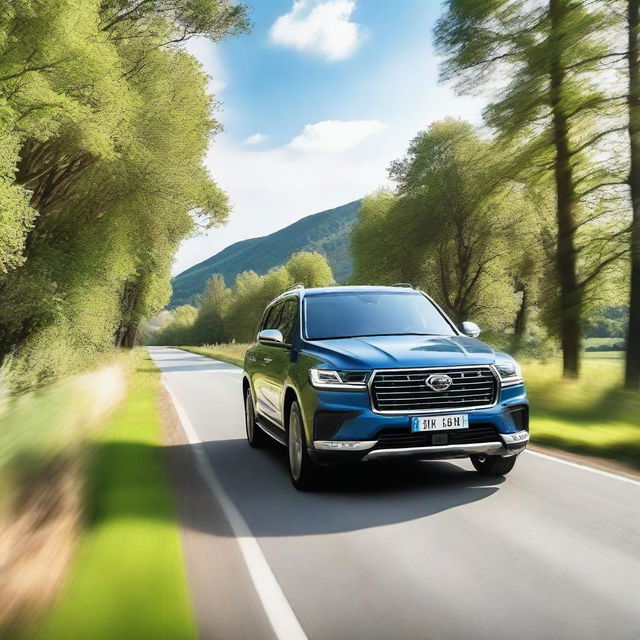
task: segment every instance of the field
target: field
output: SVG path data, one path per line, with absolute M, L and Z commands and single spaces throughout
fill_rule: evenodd
M 553 359 L 547 362 L 532 361 L 523 363 L 523 370 L 531 403 L 531 442 L 553 446 L 568 450 L 617 459 L 640 467 L 640 396 L 621 390 L 624 361 L 620 352 L 590 353 L 584 360 L 581 379 L 575 381 L 562 379 L 559 359 Z
M 625 392 L 621 389 L 623 370 L 623 352 L 593 352 L 585 354 L 581 379 L 574 381 L 562 379 L 560 359 L 552 358 L 545 362 L 533 360 L 523 363 L 523 370 L 531 403 L 531 443 L 551 446 L 571 451 L 611 458 L 629 463 L 640 468 L 640 399 L 638 395 Z M 247 344 L 223 344 L 198 347 L 182 347 L 189 351 L 241 366 Z

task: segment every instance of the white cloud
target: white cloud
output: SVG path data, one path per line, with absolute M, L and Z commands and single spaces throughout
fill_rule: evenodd
M 188 52 L 196 57 L 203 66 L 209 78 L 208 85 L 208 92 L 214 95 L 219 93 L 227 87 L 227 82 L 224 71 L 223 65 L 219 57 L 217 45 L 213 43 L 205 38 L 193 38 L 187 42 L 185 47 Z
M 321 56 L 330 61 L 335 61 L 349 57 L 355 50 L 359 43 L 361 32 L 358 24 L 350 20 L 356 6 L 355 0 L 330 0 L 318 2 L 318 0 L 295 0 L 290 12 L 277 18 L 270 30 L 270 37 L 274 43 Z
M 304 127 L 303 132 L 291 140 L 287 148 L 299 151 L 340 152 L 350 150 L 359 144 L 367 137 L 386 128 L 385 124 L 376 120 L 346 121 L 335 120 L 327 120 L 312 124 L 308 124 Z
M 260 144 L 268 140 L 269 136 L 258 132 L 248 137 L 244 140 L 244 144 L 251 145 L 255 145 Z

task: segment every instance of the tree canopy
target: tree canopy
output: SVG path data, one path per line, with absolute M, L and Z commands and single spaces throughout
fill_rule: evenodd
M 217 40 L 246 29 L 246 8 L 221 0 L 17 0 L 0 8 L 0 201 L 2 208 L 0 225 L 0 285 L 0 357 L 14 351 L 14 367 L 30 372 L 30 385 L 78 366 L 80 362 L 112 345 L 133 345 L 140 321 L 163 307 L 169 296 L 170 265 L 179 242 L 195 230 L 223 224 L 228 214 L 227 198 L 202 166 L 211 136 L 221 129 L 213 114 L 217 103 L 206 91 L 207 79 L 198 62 L 178 45 L 196 34 Z

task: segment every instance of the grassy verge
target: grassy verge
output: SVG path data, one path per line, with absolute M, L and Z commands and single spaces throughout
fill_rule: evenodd
M 557 358 L 545 363 L 533 361 L 522 365 L 532 408 L 531 421 L 531 432 L 532 442 L 556 447 L 571 451 L 610 458 L 626 462 L 640 468 L 640 395 L 621 390 L 624 360 L 614 353 L 607 357 L 602 354 L 592 354 L 584 359 L 581 378 L 577 380 L 566 380 L 561 378 L 561 365 Z
M 640 468 L 640 396 L 621 390 L 624 352 L 592 352 L 585 354 L 582 376 L 578 381 L 562 380 L 560 363 L 558 359 L 552 359 L 547 362 L 532 361 L 524 364 L 523 368 L 532 407 L 531 424 L 532 442 L 581 453 L 611 458 L 629 463 Z M 181 347 L 188 351 L 242 366 L 244 354 L 249 344 L 223 344 L 198 347 Z
M 250 345 L 241 343 L 231 343 L 227 344 L 209 345 L 197 346 L 181 346 L 180 348 L 190 352 L 219 360 L 242 367 L 243 365 L 245 352 Z
M 87 499 L 88 503 L 87 526 L 66 587 L 62 590 L 50 616 L 38 631 L 36 637 L 49 639 L 90 638 L 95 640 L 121 638 L 133 639 L 170 638 L 179 640 L 197 637 L 186 585 L 186 579 L 174 507 L 165 471 L 161 443 L 161 422 L 158 410 L 159 372 L 148 358 L 142 354 L 131 380 L 128 397 L 106 426 L 96 433 L 88 474 Z

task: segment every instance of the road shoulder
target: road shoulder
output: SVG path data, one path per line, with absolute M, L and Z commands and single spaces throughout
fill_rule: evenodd
M 536 444 L 529 444 L 528 449 L 535 452 L 554 458 L 575 464 L 631 479 L 636 481 L 640 481 L 640 470 L 629 464 L 605 458 L 575 453 L 560 449 Z
M 254 640 L 274 638 L 270 624 L 258 599 L 242 556 L 222 508 L 197 469 L 192 448 L 187 439 L 171 398 L 164 388 L 161 399 L 161 412 L 165 430 L 166 460 L 168 472 L 175 495 L 189 587 L 201 640 L 228 638 Z

